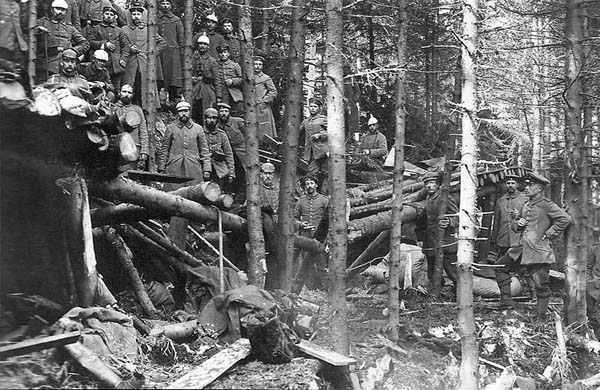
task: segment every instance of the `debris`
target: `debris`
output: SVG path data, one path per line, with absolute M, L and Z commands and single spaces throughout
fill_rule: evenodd
M 113 388 L 119 388 L 118 386 L 123 383 L 122 379 L 95 353 L 79 342 L 63 346 L 71 356 L 74 359 L 85 369 L 93 375 L 102 383 L 108 387 Z
M 241 338 L 203 363 L 196 369 L 177 380 L 166 388 L 171 389 L 202 389 L 208 385 L 239 361 L 250 355 L 251 350 L 250 341 L 244 338 Z
M 377 337 L 385 346 L 399 353 L 404 355 L 408 355 L 408 352 L 404 349 L 402 348 L 392 341 L 380 334 L 378 334 Z
M 368 390 L 374 390 L 378 384 L 381 384 L 387 372 L 389 372 L 391 368 L 392 359 L 390 355 L 384 355 L 383 357 L 376 359 L 376 367 L 369 367 L 367 371 L 367 375 L 363 382 L 363 389 Z
M 510 390 L 512 389 L 517 377 L 512 367 L 508 365 L 502 372 L 499 378 L 493 383 L 486 386 L 483 390 Z
M 193 336 L 198 334 L 198 320 L 189 321 L 180 323 L 166 325 L 152 328 L 150 332 L 150 336 L 158 336 L 163 335 L 168 338 L 174 340 L 179 340 L 189 338 Z
M 296 346 L 297 349 L 304 353 L 335 366 L 345 366 L 355 364 L 358 362 L 355 359 L 348 357 L 333 351 L 328 350 L 313 343 L 305 340 L 301 340 Z
M 77 342 L 81 336 L 81 332 L 77 331 L 39 338 L 36 338 L 10 345 L 6 346 L 0 347 L 0 359 L 4 359 L 11 356 L 15 356 L 41 350 L 65 345 Z

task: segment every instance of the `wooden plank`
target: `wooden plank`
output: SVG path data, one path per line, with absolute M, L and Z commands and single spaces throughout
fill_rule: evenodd
M 549 271 L 549 276 L 552 278 L 554 278 L 565 281 L 565 275 L 563 272 L 552 270 Z
M 354 364 L 358 363 L 356 360 L 343 355 L 333 351 L 328 350 L 313 343 L 305 340 L 301 340 L 300 343 L 296 344 L 297 349 L 311 356 L 335 366 L 344 366 Z
M 201 364 L 199 367 L 180 378 L 166 388 L 169 389 L 201 389 L 208 385 L 220 376 L 236 363 L 250 354 L 251 349 L 249 340 L 244 338 L 240 338 L 232 344 Z
M 42 350 L 74 343 L 78 341 L 81 335 L 80 331 L 74 331 L 67 333 L 28 340 L 14 344 L 0 347 L 0 360 L 11 356 L 21 355 Z

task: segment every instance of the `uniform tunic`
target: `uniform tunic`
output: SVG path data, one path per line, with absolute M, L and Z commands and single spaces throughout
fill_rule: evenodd
M 243 93 L 241 89 L 242 81 L 242 73 L 240 65 L 230 59 L 226 61 L 218 61 L 219 71 L 219 76 L 220 80 L 218 85 L 222 91 L 217 91 L 217 96 L 221 96 L 224 102 L 231 105 L 235 103 L 243 101 Z M 228 79 L 232 79 L 232 84 L 229 86 L 224 82 Z
M 305 131 L 305 146 L 303 158 L 307 161 L 319 159 L 327 157 L 328 150 L 327 129 L 327 116 L 318 113 L 317 115 L 304 119 L 300 125 L 300 132 Z M 315 140 L 312 136 L 319 133 L 319 138 Z
M 139 148 L 139 153 L 149 155 L 149 136 L 148 134 L 145 116 L 140 106 L 132 104 L 125 106 L 120 102 L 117 105 L 116 113 L 120 121 L 123 122 L 123 121 L 128 112 L 135 112 L 139 114 L 141 119 L 141 123 L 137 128 L 130 132 L 136 144 Z
M 230 144 L 235 154 L 240 161 L 244 170 L 246 170 L 247 158 L 246 146 L 244 134 L 244 122 L 242 118 L 230 117 L 225 123 L 219 120 L 217 127 L 225 132 L 229 138 Z
M 322 219 L 328 204 L 328 198 L 317 192 L 312 195 L 307 194 L 301 197 L 296 204 L 294 210 L 294 215 L 295 219 L 303 222 L 307 222 L 314 227 L 312 228 L 300 233 L 311 237 Z
M 184 39 L 183 24 L 180 18 L 176 16 L 171 12 L 165 12 L 159 11 L 158 16 L 158 32 L 160 36 L 164 38 L 167 44 L 164 50 L 161 52 L 160 57 L 162 63 L 165 88 L 174 87 L 182 87 L 182 74 L 181 49 L 184 43 Z
M 211 132 L 205 131 L 205 135 L 207 140 L 209 151 L 211 154 L 211 160 L 212 166 L 216 174 L 219 178 L 223 178 L 229 175 L 231 177 L 235 177 L 235 170 L 233 152 L 227 136 L 223 130 L 215 129 L 217 131 Z M 224 155 L 224 157 L 218 157 L 217 154 Z
M 206 108 L 213 107 L 216 102 L 217 97 L 221 97 L 220 93 L 222 92 L 221 79 L 219 76 L 220 69 L 219 68 L 218 61 L 207 53 L 201 56 L 198 52 L 194 53 L 193 61 L 192 76 L 198 78 L 194 85 L 192 93 L 192 99 L 201 102 L 201 106 L 199 107 L 200 113 L 203 113 Z
M 441 191 L 437 190 L 434 194 L 428 194 L 425 203 L 426 222 L 425 235 L 423 242 L 423 253 L 428 256 L 434 256 L 434 252 L 435 248 L 438 244 L 438 239 L 440 230 L 438 222 L 445 217 L 439 214 L 440 207 L 442 200 Z M 454 214 L 454 216 L 448 217 L 450 223 L 447 229 L 444 229 L 443 253 L 453 253 L 457 252 L 457 239 L 454 235 L 458 224 L 458 217 L 456 216 L 458 212 L 458 208 L 453 198 L 448 197 L 446 207 L 446 214 Z
M 521 210 L 527 199 L 525 195 L 519 192 L 515 192 L 513 195 L 506 194 L 496 201 L 494 216 L 494 224 L 491 235 L 493 242 L 499 247 L 505 248 L 518 246 L 520 241 L 520 232 L 514 231 L 511 227 L 514 220 L 510 215 L 510 211 L 514 209 Z
M 161 157 L 158 167 L 159 172 L 163 171 L 169 174 L 192 177 L 199 182 L 203 182 L 203 173 L 211 173 L 211 168 L 210 153 L 203 128 L 190 119 L 185 125 L 179 120 L 167 126 L 162 146 Z
M 383 165 L 388 152 L 387 147 L 387 139 L 381 132 L 377 131 L 375 134 L 369 133 L 363 136 L 360 144 L 355 151 L 355 154 L 361 155 L 364 150 L 369 150 L 368 157 L 380 166 Z
M 271 104 L 277 95 L 277 91 L 275 86 L 271 77 L 262 72 L 259 74 L 255 74 L 256 107 L 256 111 L 258 122 L 258 136 L 259 142 L 266 135 L 273 137 L 277 137 L 277 132 L 271 106 Z
M 233 61 L 241 65 L 241 47 L 239 38 L 234 34 L 227 36 L 223 36 L 225 44 L 229 45 L 230 59 Z
M 103 22 L 103 23 L 93 26 L 88 26 L 85 30 L 86 37 L 90 43 L 91 50 L 97 50 L 101 49 L 106 51 L 109 55 L 109 60 L 106 67 L 111 76 L 125 72 L 125 67 L 121 66 L 119 61 L 123 61 L 127 62 L 130 54 L 130 42 L 124 30 L 114 24 L 108 24 Z M 116 46 L 113 52 L 106 49 L 106 43 L 109 42 Z
M 20 24 L 20 8 L 19 3 L 13 0 L 4 0 L 0 2 L 0 47 L 9 51 L 27 51 L 27 43 L 24 39 Z

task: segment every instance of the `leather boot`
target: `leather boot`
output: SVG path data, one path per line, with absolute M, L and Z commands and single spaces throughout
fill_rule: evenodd
M 546 316 L 549 304 L 550 297 L 539 297 L 538 295 L 538 298 L 536 308 L 536 314 L 537 320 L 541 321 L 545 321 L 546 320 Z
M 499 307 L 502 308 L 508 308 L 513 306 L 513 302 L 512 298 L 510 281 L 509 279 L 509 283 L 504 283 L 506 284 L 499 285 L 500 291 L 500 300 Z

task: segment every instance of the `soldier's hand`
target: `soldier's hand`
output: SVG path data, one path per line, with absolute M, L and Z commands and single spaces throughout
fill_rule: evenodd
M 448 228 L 450 224 L 450 220 L 447 218 L 443 218 L 438 221 L 438 224 L 440 228 L 444 229 Z
M 132 53 L 136 54 L 139 53 L 139 50 L 137 46 L 136 45 L 132 45 L 130 49 Z
M 122 67 L 126 67 L 127 63 L 125 60 L 120 60 L 119 63 L 121 66 Z
M 105 45 L 106 50 L 112 52 L 116 49 L 116 46 L 114 44 L 110 42 L 106 42 Z
M 36 26 L 35 28 L 40 31 L 43 32 L 48 33 L 49 31 L 46 27 L 42 26 Z
M 206 181 L 210 181 L 210 176 L 211 176 L 210 172 L 204 172 L 203 175 L 203 179 Z
M 525 218 L 521 218 L 517 221 L 517 225 L 520 227 L 524 227 L 528 224 L 526 219 Z
M 233 80 L 231 79 L 227 79 L 226 78 L 225 83 L 227 86 L 231 86 L 233 84 Z

